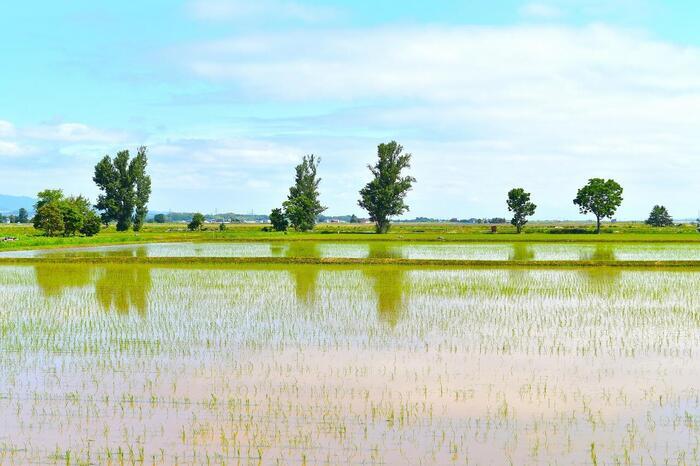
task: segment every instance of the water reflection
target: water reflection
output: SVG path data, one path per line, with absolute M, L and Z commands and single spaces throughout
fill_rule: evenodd
M 150 268 L 143 265 L 121 265 L 119 266 L 105 267 L 100 274 L 95 284 L 96 297 L 102 309 L 108 312 L 116 311 L 120 315 L 128 314 L 134 310 L 141 316 L 145 316 L 148 304 L 148 297 L 152 284 L 151 272 Z
M 509 260 L 516 261 L 530 261 L 535 259 L 535 253 L 531 246 L 527 243 L 521 242 L 517 242 L 512 244 L 512 249 L 509 255 Z
M 590 288 L 593 292 L 601 294 L 607 294 L 611 292 L 611 288 L 618 286 L 620 280 L 621 270 L 619 267 L 611 266 L 602 266 L 600 267 L 589 267 L 582 272 L 588 282 Z M 596 244 L 592 251 L 587 251 L 582 256 L 582 260 L 599 261 L 616 261 L 615 251 L 610 245 L 602 244 Z
M 616 256 L 615 251 L 613 246 L 606 244 L 596 243 L 592 250 L 585 250 L 581 251 L 581 260 L 598 261 L 616 261 Z
M 391 327 L 395 327 L 403 316 L 405 309 L 405 298 L 404 293 L 406 285 L 406 269 L 400 266 L 388 267 L 371 266 L 363 268 L 363 273 L 367 279 L 371 281 L 376 300 L 377 312 L 379 320 L 385 322 Z
M 313 305 L 316 301 L 316 290 L 320 268 L 316 266 L 308 265 L 295 266 L 290 268 L 290 273 L 295 284 L 295 293 L 297 301 L 309 305 Z M 320 257 L 320 253 L 318 243 L 314 242 L 298 242 L 289 242 L 284 252 L 285 257 L 311 257 L 313 258 Z
M 292 241 L 287 244 L 284 255 L 289 258 L 319 258 L 321 255 L 318 242 L 312 241 Z
M 593 293 L 604 295 L 610 294 L 614 288 L 618 286 L 621 278 L 621 270 L 619 267 L 609 266 L 602 266 L 600 267 L 589 267 L 583 270 L 582 273 L 586 279 L 591 290 Z
M 148 247 L 145 245 L 138 245 L 136 246 L 126 246 L 128 247 L 114 246 L 59 250 L 36 251 L 36 257 L 45 258 L 58 256 L 65 258 L 95 258 L 118 257 L 148 257 Z
M 49 298 L 59 298 L 71 288 L 94 287 L 96 301 L 105 312 L 115 312 L 121 315 L 125 315 L 134 311 L 145 317 L 148 305 L 148 296 L 152 286 L 151 267 L 144 265 L 119 265 L 99 266 L 87 264 L 68 265 L 64 264 L 36 264 L 34 268 L 36 282 L 42 293 Z
M 34 268 L 35 279 L 43 294 L 48 297 L 60 297 L 66 289 L 83 287 L 91 284 L 94 280 L 95 267 L 80 265 L 36 264 Z
M 368 258 L 377 259 L 399 259 L 404 257 L 404 253 L 403 248 L 406 246 L 399 245 L 398 247 L 389 243 L 382 243 L 372 242 L 368 244 Z
M 363 274 L 372 284 L 377 306 L 377 313 L 379 320 L 387 323 L 392 327 L 396 326 L 404 312 L 404 293 L 406 268 L 399 266 L 369 266 L 363 268 Z M 394 247 L 388 243 L 368 243 L 368 257 L 373 259 L 402 258 L 404 253 L 401 248 Z

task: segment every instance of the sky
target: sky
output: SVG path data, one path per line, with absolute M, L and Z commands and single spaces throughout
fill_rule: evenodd
M 700 201 L 700 2 L 688 0 L 397 1 L 379 0 L 306 1 L 302 0 L 150 0 L 146 2 L 25 0 L 0 4 L 0 193 L 31 196 L 48 187 L 95 198 L 98 193 L 92 181 L 93 167 L 103 156 L 146 144 L 153 187 L 151 210 L 266 213 L 284 201 L 296 165 L 306 153 L 320 155 L 321 197 L 329 215 L 364 214 L 357 205 L 358 191 L 369 179 L 368 163 L 374 162 L 378 143 L 396 140 L 413 156 L 410 173 L 418 179 L 407 199 L 411 209 L 407 216 L 454 218 L 507 216 L 506 192 L 516 186 L 531 191 L 539 219 L 583 219 L 572 202 L 578 188 L 592 177 L 615 178 L 624 188 L 624 201 L 616 216 L 621 219 L 644 219 L 654 204 L 664 204 L 677 219 L 697 216 Z

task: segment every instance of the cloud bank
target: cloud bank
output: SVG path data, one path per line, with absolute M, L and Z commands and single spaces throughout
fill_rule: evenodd
M 421 181 L 414 191 L 420 213 L 440 211 L 434 203 L 439 190 L 448 185 L 471 201 L 462 212 L 487 212 L 502 209 L 501 196 L 512 184 L 529 187 L 550 216 L 577 217 L 573 206 L 557 207 L 566 186 L 566 198 L 574 196 L 574 187 L 594 176 L 615 176 L 629 187 L 623 215 L 642 217 L 649 203 L 668 202 L 692 214 L 695 208 L 682 200 L 698 189 L 698 151 L 696 141 L 700 128 L 700 50 L 657 40 L 641 32 L 596 25 L 579 28 L 547 26 L 490 27 L 399 27 L 336 31 L 300 31 L 282 34 L 248 35 L 190 45 L 184 52 L 181 64 L 191 75 L 225 86 L 235 86 L 255 101 L 282 102 L 291 107 L 298 104 L 333 102 L 344 108 L 317 119 L 309 132 L 356 131 L 397 138 L 416 153 L 414 165 Z

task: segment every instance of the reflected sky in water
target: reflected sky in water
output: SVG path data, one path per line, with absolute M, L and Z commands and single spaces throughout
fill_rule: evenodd
M 0 267 L 0 355 L 0 415 L 4 423 L 0 443 L 9 442 L 25 464 L 47 462 L 57 443 L 84 457 L 86 439 L 100 438 L 113 451 L 130 444 L 142 444 L 148 458 L 167 452 L 161 463 L 173 464 L 195 451 L 228 458 L 237 447 L 258 449 L 260 437 L 271 434 L 262 454 L 295 457 L 298 429 L 304 429 L 305 453 L 322 463 L 329 453 L 335 465 L 351 450 L 359 463 L 371 463 L 377 452 L 363 446 L 369 437 L 396 446 L 378 453 L 385 464 L 400 464 L 406 454 L 427 464 L 449 464 L 456 450 L 476 464 L 509 464 L 588 464 L 593 441 L 601 458 L 614 458 L 633 442 L 632 455 L 654 458 L 658 465 L 688 452 L 699 432 L 697 385 L 700 369 L 696 354 L 700 341 L 700 271 L 624 269 L 441 268 L 379 265 L 230 265 L 192 266 L 59 263 Z M 228 440 L 236 433 L 236 448 L 222 451 L 222 431 Z M 547 425 L 547 444 L 530 434 Z M 104 464 L 106 452 L 90 451 L 94 463 Z M 444 432 L 454 432 L 448 451 L 441 439 Z M 512 252 L 516 257 L 530 257 L 527 247 Z M 372 254 L 394 254 L 398 252 L 379 248 Z M 279 254 L 301 254 L 283 247 Z
M 548 260 L 647 260 L 652 261 L 675 260 L 700 260 L 700 244 L 646 243 L 530 243 L 524 242 L 506 243 L 406 243 L 377 241 L 373 242 L 338 242 L 295 241 L 291 242 L 199 243 L 167 243 L 136 245 L 126 245 L 44 250 L 12 251 L 0 252 L 0 257 L 130 257 L 138 256 L 157 257 L 306 257 L 315 258 L 326 257 L 349 258 L 388 258 L 462 260 L 514 260 L 525 261 Z

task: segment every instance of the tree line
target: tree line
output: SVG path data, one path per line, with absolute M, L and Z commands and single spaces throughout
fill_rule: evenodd
M 30 223 L 29 212 L 24 208 L 20 208 L 17 213 L 17 215 L 11 214 L 7 216 L 0 214 L 0 222 L 5 223 L 5 222 L 14 223 L 18 223 L 23 224 Z
M 411 154 L 403 152 L 403 148 L 396 141 L 378 145 L 376 164 L 367 166 L 373 177 L 359 192 L 358 205 L 367 211 L 377 233 L 387 233 L 391 225 L 390 219 L 408 211 L 409 207 L 404 200 L 416 181 L 414 177 L 402 174 L 404 170 L 410 168 Z M 289 195 L 280 208 L 273 209 L 269 217 L 273 228 L 278 231 L 284 231 L 291 227 L 298 231 L 308 231 L 314 227 L 316 218 L 327 209 L 321 204 L 318 187 L 321 180 L 317 175 L 319 160 L 314 155 L 303 157 L 302 163 L 296 167 L 295 184 L 289 189 Z M 600 232 L 601 221 L 606 218 L 612 218 L 622 202 L 622 187 L 613 179 L 590 178 L 586 185 L 579 189 L 573 202 L 582 214 L 592 213 L 596 219 L 596 233 Z M 511 224 L 515 226 L 517 233 L 521 233 L 530 216 L 534 216 L 537 206 L 531 200 L 531 194 L 522 188 L 512 188 L 507 195 L 506 205 L 512 214 Z M 645 223 L 655 226 L 670 226 L 673 222 L 665 207 L 656 205 Z
M 146 219 L 148 202 L 151 192 L 151 180 L 146 171 L 148 161 L 146 147 L 140 147 L 133 159 L 128 150 L 121 151 L 112 159 L 108 154 L 95 166 L 93 180 L 101 192 L 95 205 L 91 205 L 88 199 L 82 196 L 65 197 L 62 191 L 49 189 L 38 193 L 33 222 L 35 228 L 42 230 L 49 236 L 72 236 L 79 233 L 89 237 L 99 233 L 102 225 L 106 226 L 115 221 L 117 231 L 126 231 L 130 229 L 140 231 Z
M 114 221 L 117 231 L 141 230 L 146 218 L 151 190 L 151 179 L 146 170 L 148 163 L 146 147 L 140 147 L 133 159 L 128 150 L 118 152 L 113 159 L 108 154 L 95 165 L 93 180 L 101 192 L 94 207 L 84 196 L 64 197 L 62 190 L 45 190 L 39 193 L 35 207 L 34 226 L 50 236 L 59 235 L 71 236 L 79 233 L 88 236 L 99 233 L 101 225 L 107 226 Z M 357 204 L 367 212 L 378 234 L 389 232 L 392 218 L 410 211 L 405 198 L 416 182 L 415 178 L 403 172 L 411 167 L 412 154 L 404 152 L 404 148 L 395 141 L 378 144 L 376 162 L 367 166 L 372 176 L 370 181 L 360 189 Z M 321 203 L 319 188 L 321 179 L 317 173 L 321 159 L 312 154 L 304 156 L 295 169 L 294 182 L 281 206 L 272 210 L 269 219 L 274 230 L 285 231 L 290 228 L 303 232 L 313 229 L 319 217 L 327 208 Z M 622 202 L 623 188 L 613 179 L 592 178 L 578 190 L 573 202 L 582 214 L 593 214 L 596 219 L 596 233 L 600 232 L 601 220 L 613 217 Z M 531 199 L 531 194 L 522 188 L 513 188 L 507 194 L 506 205 L 512 215 L 511 223 L 519 234 L 536 211 L 537 207 Z M 673 220 L 664 206 L 655 205 L 646 223 L 655 226 L 669 226 Z M 196 213 L 187 227 L 191 230 L 200 230 L 205 219 L 201 213 Z
M 376 232 L 381 234 L 389 232 L 391 218 L 403 214 L 409 210 L 409 206 L 405 203 L 406 196 L 416 181 L 414 177 L 402 173 L 410 167 L 411 153 L 403 153 L 403 147 L 395 141 L 378 145 L 376 164 L 367 166 L 373 177 L 359 192 L 358 205 L 367 211 L 370 219 L 375 225 Z M 269 217 L 273 228 L 278 231 L 284 231 L 291 227 L 298 231 L 307 231 L 313 229 L 319 215 L 327 209 L 320 203 L 319 185 L 321 180 L 317 173 L 320 160 L 313 155 L 303 157 L 302 161 L 295 169 L 295 180 L 282 207 L 273 209 Z

